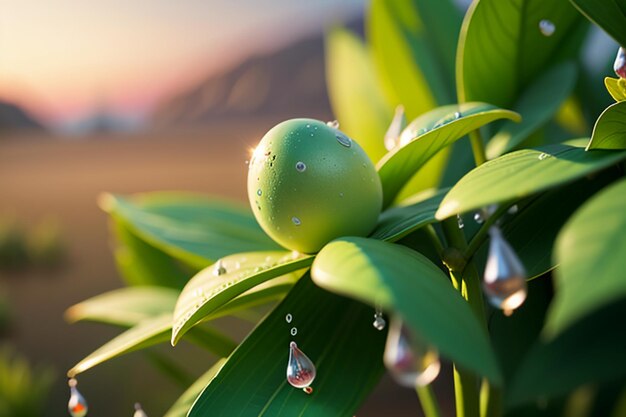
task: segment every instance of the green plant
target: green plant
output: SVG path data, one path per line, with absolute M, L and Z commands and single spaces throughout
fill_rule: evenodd
M 395 320 L 388 342 L 400 339 L 398 317 L 413 340 L 414 358 L 408 365 L 426 416 L 439 416 L 438 402 L 429 384 L 440 356 L 453 363 L 457 416 L 572 415 L 624 415 L 626 335 L 615 323 L 626 311 L 626 239 L 626 182 L 624 175 L 626 136 L 623 120 L 623 82 L 609 79 L 605 82 L 616 101 L 602 113 L 601 79 L 580 63 L 588 24 L 576 7 L 625 46 L 626 1 L 620 0 L 475 0 L 463 19 L 451 1 L 373 1 L 367 19 L 367 45 L 345 29 L 330 30 L 326 42 L 329 93 L 342 130 L 358 142 L 376 164 L 383 191 L 383 211 L 370 237 L 342 237 L 327 243 L 316 255 L 285 251 L 264 234 L 247 208 L 201 196 L 156 193 L 130 198 L 106 195 L 100 205 L 111 215 L 119 243 L 115 255 L 123 275 L 132 286 L 85 301 L 69 310 L 70 319 L 101 321 L 129 328 L 68 371 L 71 377 L 115 356 L 166 341 L 190 340 L 223 357 L 184 394 L 167 415 L 351 416 L 382 374 L 386 332 L 373 328 L 370 314 L 381 309 Z M 253 306 L 281 299 L 237 348 L 210 325 L 213 318 L 246 314 Z M 289 386 L 285 380 L 286 354 L 293 337 L 318 366 L 313 395 L 306 396 Z M 389 353 L 384 361 L 405 384 L 408 370 Z M 597 116 L 591 138 L 569 139 L 585 130 Z M 301 333 L 291 337 L 288 329 L 296 324 Z M 403 111 L 412 122 L 403 129 Z M 404 105 L 393 118 L 393 106 Z M 485 285 L 490 303 L 482 300 Z M 480 283 L 484 268 L 488 282 Z

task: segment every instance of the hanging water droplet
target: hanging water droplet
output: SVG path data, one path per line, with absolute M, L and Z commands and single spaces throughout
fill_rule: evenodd
M 389 332 L 387 338 L 384 355 L 383 359 L 386 367 L 398 384 L 407 387 L 424 386 L 430 384 L 439 374 L 441 366 L 438 354 L 435 350 L 413 335 L 408 331 L 399 317 L 393 317 L 391 321 Z
M 406 125 L 406 120 L 403 106 L 399 104 L 396 108 L 394 116 L 386 133 L 385 132 L 384 141 L 385 148 L 389 151 L 398 145 L 400 137 L 402 131 Z
M 513 204 L 507 211 L 507 213 L 512 215 L 517 213 L 519 209 L 517 204 Z
M 296 327 L 292 327 L 290 331 L 290 333 L 292 336 L 296 336 L 298 331 Z
M 352 140 L 341 132 L 339 132 L 336 134 L 336 138 L 339 143 L 343 146 L 349 148 L 352 146 Z
M 285 319 L 287 323 L 291 323 L 293 319 L 292 315 L 289 313 L 288 313 L 285 318 Z
M 148 417 L 147 415 L 142 408 L 142 407 L 140 403 L 135 403 L 134 407 L 135 409 L 135 411 L 133 417 Z
M 304 162 L 300 161 L 298 161 L 295 166 L 296 170 L 299 172 L 304 172 L 307 168 L 306 164 Z
M 485 219 L 483 216 L 483 215 L 482 211 L 475 212 L 473 218 L 475 222 L 479 224 L 483 224 L 485 220 Z
M 457 111 L 457 112 L 454 113 L 454 118 L 456 119 L 460 119 L 462 117 L 462 113 Z
M 297 217 L 293 216 L 291 220 L 294 225 L 299 226 L 301 225 L 301 220 Z
M 556 28 L 555 24 L 551 21 L 547 19 L 542 19 L 539 23 L 539 29 L 542 34 L 547 37 L 551 36 L 555 33 Z
M 226 274 L 227 272 L 226 268 L 223 266 L 223 262 L 221 259 L 217 261 L 214 266 L 213 273 L 214 276 L 220 276 Z
M 263 190 L 259 189 L 258 188 L 257 193 L 258 196 L 262 196 L 262 191 Z
M 483 288 L 490 302 L 494 307 L 502 309 L 507 315 L 517 308 L 525 301 L 527 294 L 526 272 L 521 262 L 515 252 L 504 238 L 499 228 L 495 226 L 489 229 L 490 239 L 489 253 L 484 274 Z
M 620 47 L 617 53 L 613 68 L 616 74 L 621 78 L 626 78 L 626 50 L 622 47 Z
M 316 369 L 314 363 L 297 347 L 296 343 L 292 341 L 290 344 L 288 364 L 286 374 L 288 382 L 295 388 L 305 388 L 310 386 L 315 378 L 316 374 Z
M 457 221 L 459 229 L 463 229 L 464 227 L 464 223 L 462 218 L 458 213 L 457 215 Z
M 334 121 L 329 121 L 325 124 L 328 124 L 326 125 L 332 128 L 337 129 L 339 128 L 339 122 L 336 120 L 332 120 Z
M 68 402 L 68 408 L 69 414 L 73 417 L 83 417 L 87 414 L 88 408 L 87 402 L 77 389 L 76 387 L 77 383 L 76 379 L 72 378 L 68 382 L 70 389 L 70 398 Z
M 374 317 L 373 327 L 377 330 L 381 331 L 385 329 L 386 325 L 386 321 L 382 316 L 382 314 L 381 314 L 376 313 Z

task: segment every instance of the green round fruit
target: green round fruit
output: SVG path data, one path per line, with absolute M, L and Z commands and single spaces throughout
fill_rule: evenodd
M 320 121 L 311 119 L 293 119 L 278 124 L 264 136 L 255 150 L 250 162 L 247 185 L 249 200 L 256 219 L 267 234 L 284 247 L 304 253 L 318 252 L 327 242 L 342 236 L 366 236 L 376 224 L 382 205 L 382 186 L 374 165 L 360 146 L 341 131 Z

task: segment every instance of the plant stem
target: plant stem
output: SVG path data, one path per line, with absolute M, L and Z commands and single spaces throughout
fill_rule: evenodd
M 485 240 L 487 235 L 490 228 L 508 209 L 510 205 L 508 204 L 500 204 L 495 211 L 485 221 L 478 231 L 472 238 L 463 253 L 465 260 L 471 260 L 475 253 L 480 247 Z
M 416 387 L 416 389 L 425 417 L 440 417 L 441 415 L 436 397 L 432 388 L 430 384 L 426 386 L 420 386 Z
M 483 141 L 482 136 L 478 129 L 469 133 L 470 140 L 476 166 L 480 166 L 482 164 L 487 160 Z
M 443 257 L 444 249 L 443 245 L 437 233 L 432 224 L 429 224 L 424 227 L 425 231 L 428 235 L 439 257 L 441 258 Z

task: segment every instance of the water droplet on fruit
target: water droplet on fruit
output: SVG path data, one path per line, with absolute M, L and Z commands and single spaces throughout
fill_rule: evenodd
M 258 188 L 257 193 L 258 196 L 262 196 L 262 191 L 263 190 L 259 189 Z
M 286 374 L 288 382 L 295 388 L 304 388 L 309 387 L 315 378 L 316 374 L 316 368 L 312 361 L 297 347 L 296 343 L 292 341 L 290 344 L 288 365 Z
M 540 31 L 544 36 L 548 37 L 553 35 L 556 29 L 556 28 L 555 24 L 551 21 L 547 19 L 542 19 L 539 23 L 539 27 Z
M 613 68 L 616 74 L 621 78 L 626 78 L 626 51 L 623 47 L 619 47 L 617 55 L 614 64 Z
M 352 140 L 343 134 L 343 133 L 340 132 L 336 134 L 336 138 L 337 140 L 342 146 L 350 148 L 352 145 Z
M 437 351 L 418 338 L 411 334 L 405 326 L 400 318 L 394 317 L 391 322 L 389 332 L 387 338 L 383 360 L 387 368 L 396 382 L 401 385 L 407 387 L 424 386 L 430 384 L 439 374 L 441 367 Z
M 525 301 L 527 294 L 526 272 L 521 262 L 515 252 L 504 238 L 499 228 L 494 226 L 489 231 L 491 239 L 490 240 L 489 253 L 484 274 L 483 288 L 490 302 L 494 307 L 502 309 L 508 315 Z
M 295 167 L 298 172 L 304 172 L 307 168 L 305 163 L 301 161 L 300 161 L 296 163 Z
M 294 225 L 299 226 L 301 225 L 301 220 L 297 217 L 293 216 L 291 220 Z

